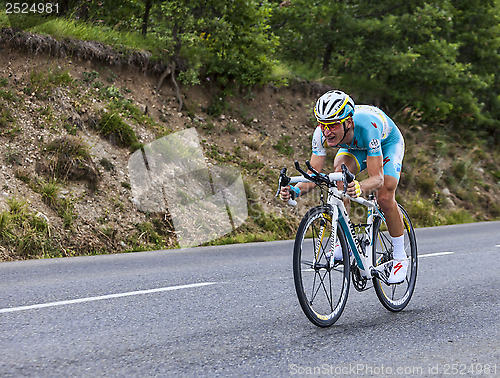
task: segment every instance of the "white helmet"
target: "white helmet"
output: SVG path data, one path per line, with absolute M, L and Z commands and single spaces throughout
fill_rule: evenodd
M 324 123 L 340 121 L 354 114 L 354 109 L 355 105 L 350 96 L 343 92 L 338 90 L 331 90 L 322 95 L 317 101 L 315 106 L 314 113 L 317 120 Z

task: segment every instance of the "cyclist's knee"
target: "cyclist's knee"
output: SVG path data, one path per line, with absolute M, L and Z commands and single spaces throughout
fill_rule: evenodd
M 377 196 L 377 200 L 383 212 L 389 211 L 394 208 L 397 208 L 397 203 L 395 197 L 395 193 L 398 183 L 397 179 L 386 175 L 384 178 L 384 186 L 378 191 Z
M 336 172 L 340 172 L 342 164 L 346 165 L 350 172 L 356 174 L 357 172 L 357 166 L 356 161 L 353 157 L 345 155 L 339 155 L 341 156 L 336 156 L 334 162 L 334 171 Z
M 377 201 L 380 207 L 383 212 L 386 212 L 398 205 L 395 199 L 394 193 L 389 192 L 385 191 L 386 192 L 379 192 L 378 196 L 377 197 Z

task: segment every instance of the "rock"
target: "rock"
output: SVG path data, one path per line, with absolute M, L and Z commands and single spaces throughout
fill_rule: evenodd
M 36 215 L 36 217 L 39 217 L 44 219 L 47 223 L 48 224 L 50 224 L 49 218 L 44 214 L 40 212 L 37 212 Z
M 146 115 L 148 112 L 148 106 L 144 104 L 140 103 L 138 103 L 137 106 L 142 114 Z

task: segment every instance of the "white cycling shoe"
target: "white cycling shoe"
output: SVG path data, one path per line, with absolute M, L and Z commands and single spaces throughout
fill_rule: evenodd
M 342 248 L 340 244 L 337 244 L 334 249 L 334 261 L 341 262 L 339 261 L 343 261 L 343 253 Z M 352 253 L 349 247 L 348 248 L 349 252 L 349 256 L 352 256 Z
M 334 260 L 337 261 L 342 261 L 343 259 L 343 254 L 342 249 L 340 245 L 341 244 L 339 244 L 335 246 L 334 251 Z
M 388 281 L 389 284 L 393 284 L 402 283 L 406 278 L 409 263 L 408 259 L 404 259 L 406 260 L 393 260 L 393 265 Z

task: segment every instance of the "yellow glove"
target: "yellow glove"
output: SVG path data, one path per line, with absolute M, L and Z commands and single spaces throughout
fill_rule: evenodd
M 354 180 L 353 183 L 354 183 L 355 193 L 355 197 L 359 197 L 361 194 L 362 193 L 359 182 L 356 180 Z

